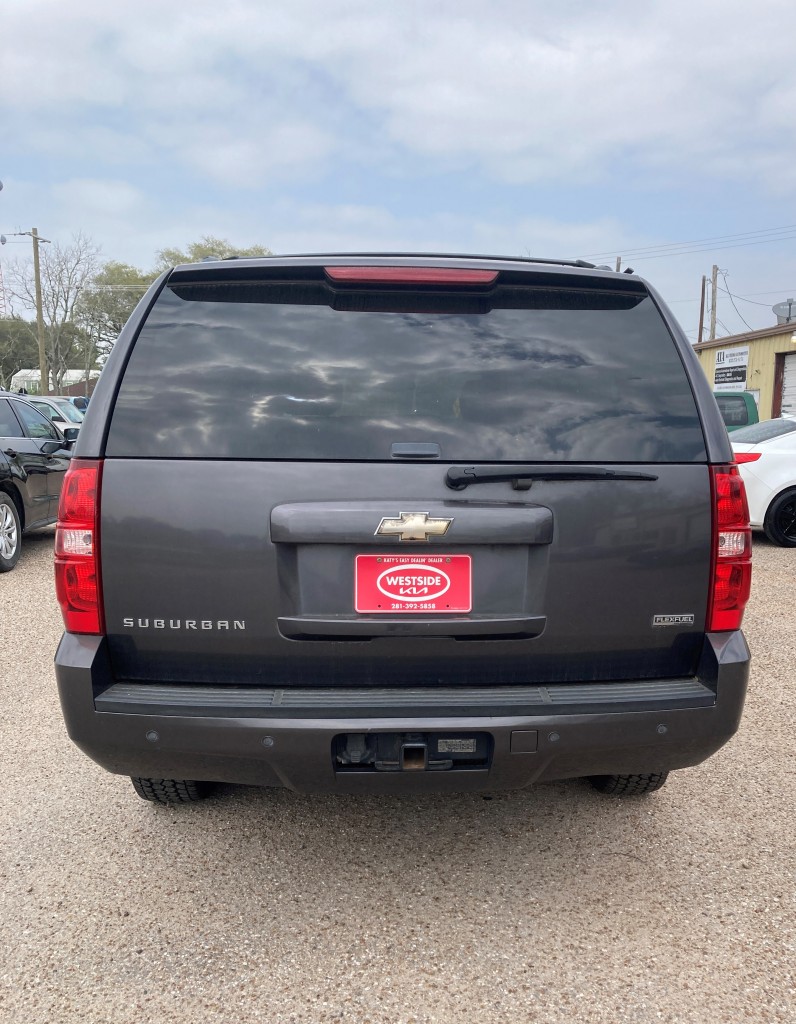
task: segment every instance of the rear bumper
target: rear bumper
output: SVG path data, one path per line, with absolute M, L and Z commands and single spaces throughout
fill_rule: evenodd
M 284 787 L 307 792 L 428 792 L 519 788 L 541 781 L 589 775 L 658 772 L 697 765 L 719 749 L 737 730 L 745 698 L 750 656 L 742 632 L 707 635 L 697 679 L 472 690 L 422 691 L 292 691 L 122 684 L 113 680 L 104 638 L 64 634 L 56 656 L 56 673 L 61 703 L 69 736 L 86 754 L 110 772 L 136 776 L 201 780 Z M 426 772 L 336 771 L 332 755 L 333 740 L 342 733 L 488 733 L 493 751 L 488 768 Z

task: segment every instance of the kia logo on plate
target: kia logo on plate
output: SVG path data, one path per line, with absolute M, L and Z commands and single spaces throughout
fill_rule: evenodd
M 426 601 L 438 598 L 447 592 L 451 585 L 450 577 L 440 569 L 431 569 L 428 565 L 418 564 L 407 564 L 385 570 L 377 577 L 376 583 L 378 590 L 388 598 L 409 601 L 414 599 Z

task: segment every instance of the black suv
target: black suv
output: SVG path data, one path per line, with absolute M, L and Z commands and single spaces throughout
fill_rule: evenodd
M 637 793 L 658 789 L 669 771 L 701 763 L 731 737 L 739 724 L 750 657 L 740 626 L 750 584 L 750 536 L 745 496 L 719 410 L 686 337 L 652 288 L 639 278 L 577 262 L 446 256 L 336 255 L 207 262 L 173 268 L 153 284 L 119 338 L 91 400 L 62 497 L 56 543 L 57 587 L 67 629 L 55 658 L 60 696 L 70 736 L 87 754 L 111 772 L 130 775 L 140 796 L 160 802 L 193 801 L 212 780 L 314 791 L 408 793 L 522 787 L 540 780 L 585 776 L 604 792 Z
M 70 450 L 78 431 L 69 427 L 68 440 L 50 420 L 25 400 L 9 392 L 0 391 L 0 573 L 12 570 L 20 558 L 22 534 L 53 524 L 56 520 L 60 491 L 71 456 Z

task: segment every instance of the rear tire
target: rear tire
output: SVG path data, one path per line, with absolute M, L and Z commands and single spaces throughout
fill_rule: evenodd
M 589 777 L 589 781 L 595 789 L 604 794 L 616 796 L 635 796 L 653 792 L 661 788 L 665 783 L 668 777 L 668 772 L 657 773 L 620 775 L 602 775 Z
M 789 489 L 781 494 L 772 502 L 767 511 L 764 520 L 764 530 L 766 535 L 771 542 L 780 546 L 791 547 L 796 547 L 796 489 Z
M 206 787 L 200 783 L 188 780 L 157 779 L 138 777 L 131 777 L 132 784 L 138 796 L 145 800 L 163 805 L 168 805 L 197 802 L 203 799 L 206 794 Z
M 14 568 L 19 559 L 21 551 L 21 526 L 19 514 L 14 501 L 9 494 L 0 491 L 0 572 L 7 572 Z

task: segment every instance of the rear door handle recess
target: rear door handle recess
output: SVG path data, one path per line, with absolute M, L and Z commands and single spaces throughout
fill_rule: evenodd
M 379 637 L 442 637 L 459 639 L 463 641 L 510 638 L 517 639 L 533 638 L 542 634 L 546 625 L 546 615 L 520 615 L 514 616 L 483 616 L 423 618 L 406 619 L 351 617 L 346 615 L 322 617 L 309 615 L 277 618 L 280 634 L 291 639 L 312 640 L 368 640 Z
M 271 512 L 270 533 L 274 544 L 351 544 L 362 550 L 399 544 L 394 537 L 386 537 L 377 532 L 382 519 L 395 517 L 403 513 L 422 512 L 433 518 L 450 518 L 453 522 L 444 539 L 434 538 L 434 545 L 501 544 L 551 544 L 553 536 L 553 512 L 546 506 L 504 502 L 480 503 L 464 501 L 395 501 L 316 502 L 293 503 L 276 506 Z

